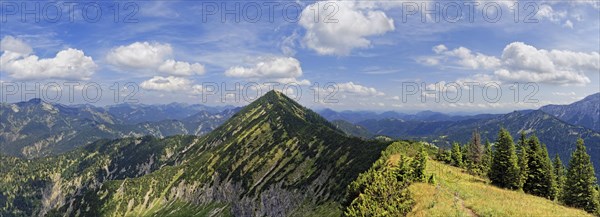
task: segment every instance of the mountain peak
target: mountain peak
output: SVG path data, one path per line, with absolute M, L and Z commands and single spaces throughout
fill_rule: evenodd
M 34 106 L 42 104 L 44 102 L 39 98 L 33 98 L 27 101 L 24 101 L 16 103 L 16 105 L 20 107 L 23 106 Z
M 269 91 L 265 94 L 280 94 L 283 92 L 274 89 Z
M 271 100 L 291 100 L 281 92 L 276 90 L 271 90 L 269 91 L 260 98 L 265 98 Z
M 336 127 L 318 114 L 309 109 L 304 107 L 281 92 L 273 90 L 271 90 L 245 107 L 224 124 L 226 126 L 230 124 L 233 125 L 237 125 L 248 122 L 260 122 L 267 123 L 272 126 L 280 127 L 289 132 L 294 133 L 302 129 L 313 128 L 311 129 L 324 128 L 328 128 L 333 131 L 342 134 Z
M 39 104 L 43 101 L 39 98 L 33 98 L 29 100 L 28 103 L 33 104 Z
M 283 106 L 283 109 L 296 108 L 303 110 L 305 109 L 305 108 L 293 100 L 291 99 L 281 92 L 275 90 L 271 90 L 253 102 L 248 105 L 247 107 L 265 106 L 269 106 L 269 108 L 275 108 L 275 105 L 279 105 L 277 107 Z

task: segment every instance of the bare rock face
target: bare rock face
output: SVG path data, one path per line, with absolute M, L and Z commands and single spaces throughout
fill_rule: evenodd
M 271 216 L 280 217 L 287 216 L 305 202 L 315 202 L 317 199 L 316 191 L 318 183 L 311 184 L 311 189 L 302 190 L 294 189 L 287 189 L 283 187 L 283 183 L 276 183 L 270 186 L 256 195 L 248 195 L 246 190 L 241 187 L 242 183 L 234 183 L 230 181 L 220 182 L 216 175 L 212 185 L 205 185 L 201 187 L 197 183 L 191 184 L 180 183 L 175 187 L 171 188 L 169 198 L 166 202 L 182 200 L 199 205 L 204 205 L 217 202 L 230 204 L 230 211 L 235 216 Z

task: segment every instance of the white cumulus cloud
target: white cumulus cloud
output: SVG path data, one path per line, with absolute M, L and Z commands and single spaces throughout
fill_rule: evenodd
M 200 75 L 204 74 L 205 70 L 204 66 L 198 63 L 193 63 L 191 64 L 187 62 L 177 61 L 170 59 L 171 60 L 167 60 L 162 64 L 158 67 L 159 72 L 163 72 L 169 74 L 183 76 L 188 76 L 196 74 L 196 75 Z
M 160 91 L 173 92 L 181 92 L 196 93 L 201 91 L 202 85 L 195 85 L 191 80 L 184 78 L 172 76 L 165 77 L 159 76 L 154 76 L 154 77 L 141 83 L 140 87 L 146 90 Z
M 76 49 L 69 48 L 58 52 L 54 58 L 41 58 L 33 54 L 32 48 L 21 40 L 10 36 L 5 36 L 0 42 L 2 54 L 0 57 L 0 71 L 6 72 L 9 76 L 15 79 L 22 80 L 48 79 L 50 78 L 59 79 L 82 80 L 89 80 L 97 68 L 97 66 L 91 57 L 85 55 L 83 51 Z
M 502 56 L 502 67 L 493 73 L 503 80 L 516 81 L 537 82 L 559 84 L 565 85 L 574 84 L 580 85 L 590 83 L 590 79 L 585 74 L 585 72 L 598 72 L 600 69 L 600 54 L 597 52 L 586 53 L 561 50 L 549 50 L 539 49 L 521 42 L 513 42 L 505 47 Z
M 173 51 L 172 47 L 168 44 L 153 43 L 145 42 L 136 42 L 126 46 L 120 46 L 112 49 L 107 56 L 108 62 L 114 65 L 122 67 L 137 68 L 150 68 L 157 67 L 164 62 L 167 57 L 171 56 Z
M 254 65 L 246 67 L 242 66 L 234 66 L 225 71 L 225 75 L 229 77 L 246 78 L 255 80 L 262 79 L 273 80 L 282 83 L 297 83 L 302 85 L 306 85 L 310 83 L 308 80 L 296 80 L 303 75 L 301 66 L 299 61 L 292 57 L 260 57 Z
M 114 48 L 107 54 L 106 58 L 109 63 L 123 70 L 139 70 L 139 69 L 155 71 L 170 75 L 181 76 L 202 75 L 205 71 L 204 65 L 197 63 L 192 63 L 181 61 L 177 61 L 171 58 L 173 55 L 173 49 L 170 44 L 165 44 L 154 42 L 135 42 L 125 46 L 121 46 Z
M 326 3 L 318 2 L 308 6 L 302 12 L 299 24 L 307 30 L 302 40 L 304 45 L 322 55 L 333 55 L 342 56 L 349 55 L 352 49 L 359 48 L 366 48 L 370 46 L 372 42 L 367 38 L 370 36 L 381 35 L 395 29 L 394 20 L 390 18 L 381 10 L 376 10 L 373 4 L 360 4 L 360 2 L 348 1 L 338 1 L 333 2 L 334 6 L 328 7 L 328 10 L 323 9 Z M 315 11 L 319 12 L 318 16 L 319 20 L 315 21 Z M 313 10 L 316 6 L 320 10 Z M 333 13 L 335 7 L 337 9 L 336 13 Z
M 452 50 L 449 50 L 445 45 L 441 44 L 431 48 L 438 56 L 433 56 L 425 57 L 418 59 L 420 63 L 427 65 L 437 65 L 441 64 L 442 60 L 448 60 L 453 61 L 460 66 L 469 69 L 489 69 L 497 67 L 500 65 L 500 61 L 498 58 L 480 53 L 471 51 L 470 49 L 464 47 L 460 47 Z
M 0 42 L 0 50 L 3 51 L 8 51 L 24 55 L 28 55 L 32 53 L 34 51 L 33 50 L 28 44 L 21 40 L 17 38 L 15 38 L 11 36 L 5 36 Z
M 441 44 L 439 45 L 438 45 L 432 48 L 433 51 L 437 54 L 441 54 L 443 52 L 447 51 L 448 49 L 445 45 Z
M 417 58 L 418 62 L 425 65 L 442 65 L 442 63 L 456 64 L 467 69 L 478 70 L 486 70 L 493 73 L 487 74 L 478 73 L 473 79 L 466 78 L 461 80 L 474 80 L 522 82 L 533 82 L 564 85 L 584 85 L 590 83 L 590 80 L 586 73 L 598 73 L 600 70 L 600 55 L 597 51 L 588 53 L 563 50 L 550 50 L 540 49 L 522 42 L 514 42 L 506 45 L 500 57 L 490 56 L 484 54 L 473 52 L 467 48 L 461 47 L 451 50 L 446 49 L 445 46 L 439 45 L 433 48 L 436 55 L 432 56 Z
M 337 87 L 339 92 L 347 93 L 356 95 L 361 96 L 384 96 L 385 94 L 372 87 L 368 87 L 358 84 L 353 83 L 355 82 L 345 82 L 347 83 L 342 83 L 336 84 Z

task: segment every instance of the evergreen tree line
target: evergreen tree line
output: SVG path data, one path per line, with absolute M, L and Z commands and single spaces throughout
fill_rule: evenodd
M 482 146 L 480 135 L 476 129 L 470 142 L 461 147 L 460 143 L 453 143 L 452 148 L 448 150 L 439 149 L 437 159 L 453 166 L 464 168 L 468 173 L 489 178 L 493 185 L 503 188 L 522 191 L 526 193 L 557 201 L 568 206 L 584 209 L 588 212 L 600 215 L 600 187 L 597 185 L 593 165 L 581 138 L 577 140 L 575 150 L 571 155 L 568 167 L 564 166 L 558 154 L 551 160 L 546 147 L 534 134 L 528 137 L 522 131 L 516 144 L 508 131 L 503 128 L 499 131 L 497 139 L 493 145 L 488 141 Z
M 395 165 L 391 166 L 389 160 L 390 154 L 396 154 L 395 147 L 390 147 L 383 153 L 381 158 L 366 172 L 359 175 L 359 177 L 348 186 L 346 201 L 350 203 L 347 205 L 343 216 L 404 216 L 411 211 L 415 202 L 412 198 L 408 186 L 414 182 L 435 182 L 433 175 L 428 177 L 425 172 L 427 164 L 427 153 L 422 145 L 412 160 L 401 153 L 398 161 Z M 390 146 L 400 146 L 403 144 L 393 144 Z

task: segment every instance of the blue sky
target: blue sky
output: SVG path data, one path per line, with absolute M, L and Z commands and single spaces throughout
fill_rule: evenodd
M 376 111 L 393 110 L 407 112 L 425 110 L 448 112 L 504 112 L 521 109 L 537 108 L 542 105 L 569 103 L 600 91 L 600 4 L 596 1 L 535 1 L 482 1 L 478 2 L 446 1 L 306 1 L 258 2 L 246 1 L 222 3 L 217 1 L 138 1 L 61 3 L 0 1 L 2 13 L 0 32 L 2 56 L 0 71 L 4 101 L 17 101 L 34 96 L 12 91 L 13 86 L 34 88 L 39 82 L 41 92 L 60 87 L 62 95 L 58 101 L 55 93 L 41 93 L 38 97 L 65 103 L 93 103 L 102 105 L 114 103 L 114 82 L 119 84 L 119 102 L 130 99 L 149 104 L 175 102 L 242 105 L 247 103 L 243 98 L 237 103 L 231 96 L 223 102 L 215 95 L 207 94 L 211 85 L 224 83 L 231 90 L 237 81 L 252 100 L 256 89 L 267 90 L 266 82 L 278 82 L 282 84 L 293 82 L 298 89 L 285 89 L 307 107 Z M 79 93 L 93 82 L 102 86 L 102 97 L 96 102 L 76 94 L 69 100 L 65 81 L 81 84 L 73 88 Z M 24 9 L 37 9 L 38 23 L 33 14 L 23 14 Z M 435 88 L 437 83 L 439 89 L 428 94 L 421 90 Z M 319 86 L 319 100 L 314 100 L 317 82 Z M 335 89 L 324 88 L 330 82 L 337 84 Z M 466 82 L 475 82 L 480 86 L 468 87 Z M 56 11 L 60 11 L 61 17 L 54 22 Z M 239 9 L 224 15 L 225 9 L 235 9 Z M 462 19 L 454 21 L 455 14 L 460 14 Z M 500 88 L 502 97 L 494 97 Z M 325 97 L 331 92 L 335 92 L 334 97 Z M 131 82 L 136 85 L 123 90 Z M 97 10 L 103 13 L 95 19 Z M 134 92 L 133 98 L 124 96 Z M 272 5 L 274 16 L 269 16 Z M 515 5 L 520 12 L 515 16 Z M 115 23 L 115 10 L 119 14 Z M 256 21 L 257 10 L 261 17 Z

